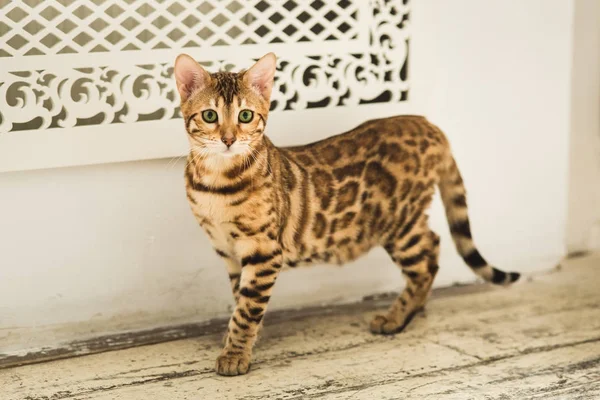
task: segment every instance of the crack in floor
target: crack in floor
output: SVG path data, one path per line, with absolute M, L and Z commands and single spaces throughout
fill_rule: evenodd
M 462 349 L 456 346 L 441 342 L 436 340 L 424 338 L 427 340 L 431 343 L 444 347 L 451 350 L 455 351 L 460 354 L 469 357 L 474 358 L 480 361 L 486 360 L 477 355 L 468 353 Z

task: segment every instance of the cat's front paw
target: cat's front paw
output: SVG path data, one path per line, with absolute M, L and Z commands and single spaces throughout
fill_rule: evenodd
M 231 376 L 242 375 L 247 373 L 249 369 L 250 363 L 250 355 L 243 353 L 237 353 L 225 352 L 217 358 L 216 365 L 216 372 L 220 375 Z

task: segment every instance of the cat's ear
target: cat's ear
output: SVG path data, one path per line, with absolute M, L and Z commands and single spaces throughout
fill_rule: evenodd
M 257 90 L 263 98 L 269 101 L 273 85 L 277 59 L 274 53 L 268 53 L 256 62 L 250 69 L 245 72 L 244 77 L 246 83 Z
M 186 54 L 180 54 L 175 61 L 174 71 L 177 87 L 181 97 L 182 102 L 186 101 L 193 92 L 205 88 L 209 83 L 211 79 L 209 73 L 202 68 L 194 59 Z

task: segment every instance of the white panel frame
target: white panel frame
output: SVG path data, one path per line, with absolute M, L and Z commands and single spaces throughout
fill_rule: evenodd
M 218 69 L 237 70 L 247 67 L 263 54 L 271 50 L 279 56 L 279 66 L 272 102 L 272 120 L 281 120 L 282 126 L 269 126 L 273 130 L 290 126 L 282 120 L 307 119 L 323 115 L 318 109 L 343 109 L 334 113 L 342 117 L 353 116 L 364 103 L 393 103 L 399 112 L 406 111 L 409 86 L 407 76 L 410 23 L 406 18 L 410 9 L 402 0 L 353 0 L 352 11 L 356 11 L 354 36 L 337 40 L 287 43 L 263 43 L 229 46 L 111 51 L 104 53 L 90 53 L 91 44 L 76 54 L 19 55 L 0 59 L 0 172 L 179 156 L 187 151 L 179 117 L 178 100 L 172 76 L 172 62 L 181 51 L 189 53 L 213 71 Z M 18 124 L 25 123 L 41 116 L 43 123 L 35 129 L 19 130 Z M 89 119 L 101 111 L 104 119 L 81 126 L 81 119 Z M 7 91 L 19 86 L 22 99 L 15 100 Z M 220 9 L 235 0 L 210 0 Z M 321 139 L 322 135 L 307 133 L 303 141 Z M 96 7 L 104 9 L 112 2 L 125 7 L 121 0 L 112 0 Z M 101 13 L 96 10 L 81 23 L 89 23 Z M 150 121 L 139 121 L 140 115 L 154 115 Z M 270 1 L 271 7 L 281 7 L 286 2 Z M 10 3 L 14 6 L 27 7 L 21 0 Z M 26 37 L 25 30 L 13 24 L 13 28 Z M 31 11 L 39 11 L 49 3 L 41 3 Z M 134 90 L 135 81 L 142 82 L 142 90 Z M 16 75 L 14 71 L 27 71 L 31 76 Z M 62 108 L 66 110 L 66 115 L 56 118 Z M 85 4 L 92 8 L 94 0 L 85 0 Z M 243 5 L 258 3 L 261 0 L 251 0 Z M 309 3 L 297 0 L 305 9 Z M 34 17 L 24 17 L 22 25 Z M 124 116 L 119 110 L 127 106 Z M 41 34 L 31 38 L 40 40 Z M 332 123 L 332 134 L 337 133 Z

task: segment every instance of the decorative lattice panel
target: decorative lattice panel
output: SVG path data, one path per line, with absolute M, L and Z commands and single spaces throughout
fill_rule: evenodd
M 107 52 L 256 44 L 287 43 L 332 41 L 357 38 L 358 33 L 357 27 L 358 7 L 356 1 L 295 1 L 199 0 L 140 0 L 77 0 L 65 1 L 24 0 L 6 2 L 0 27 L 5 32 L 5 39 L 0 45 L 0 56 L 9 56 L 63 54 L 82 54 Z
M 409 0 L 44 0 L 0 0 L 0 135 L 19 131 L 84 129 L 93 126 L 126 124 L 179 118 L 178 98 L 172 76 L 172 64 L 178 53 L 187 52 L 210 69 L 240 70 L 268 51 L 276 52 L 279 59 L 272 110 L 302 110 L 327 107 L 350 106 L 376 102 L 398 102 L 406 100 L 408 91 L 407 72 L 409 33 Z

